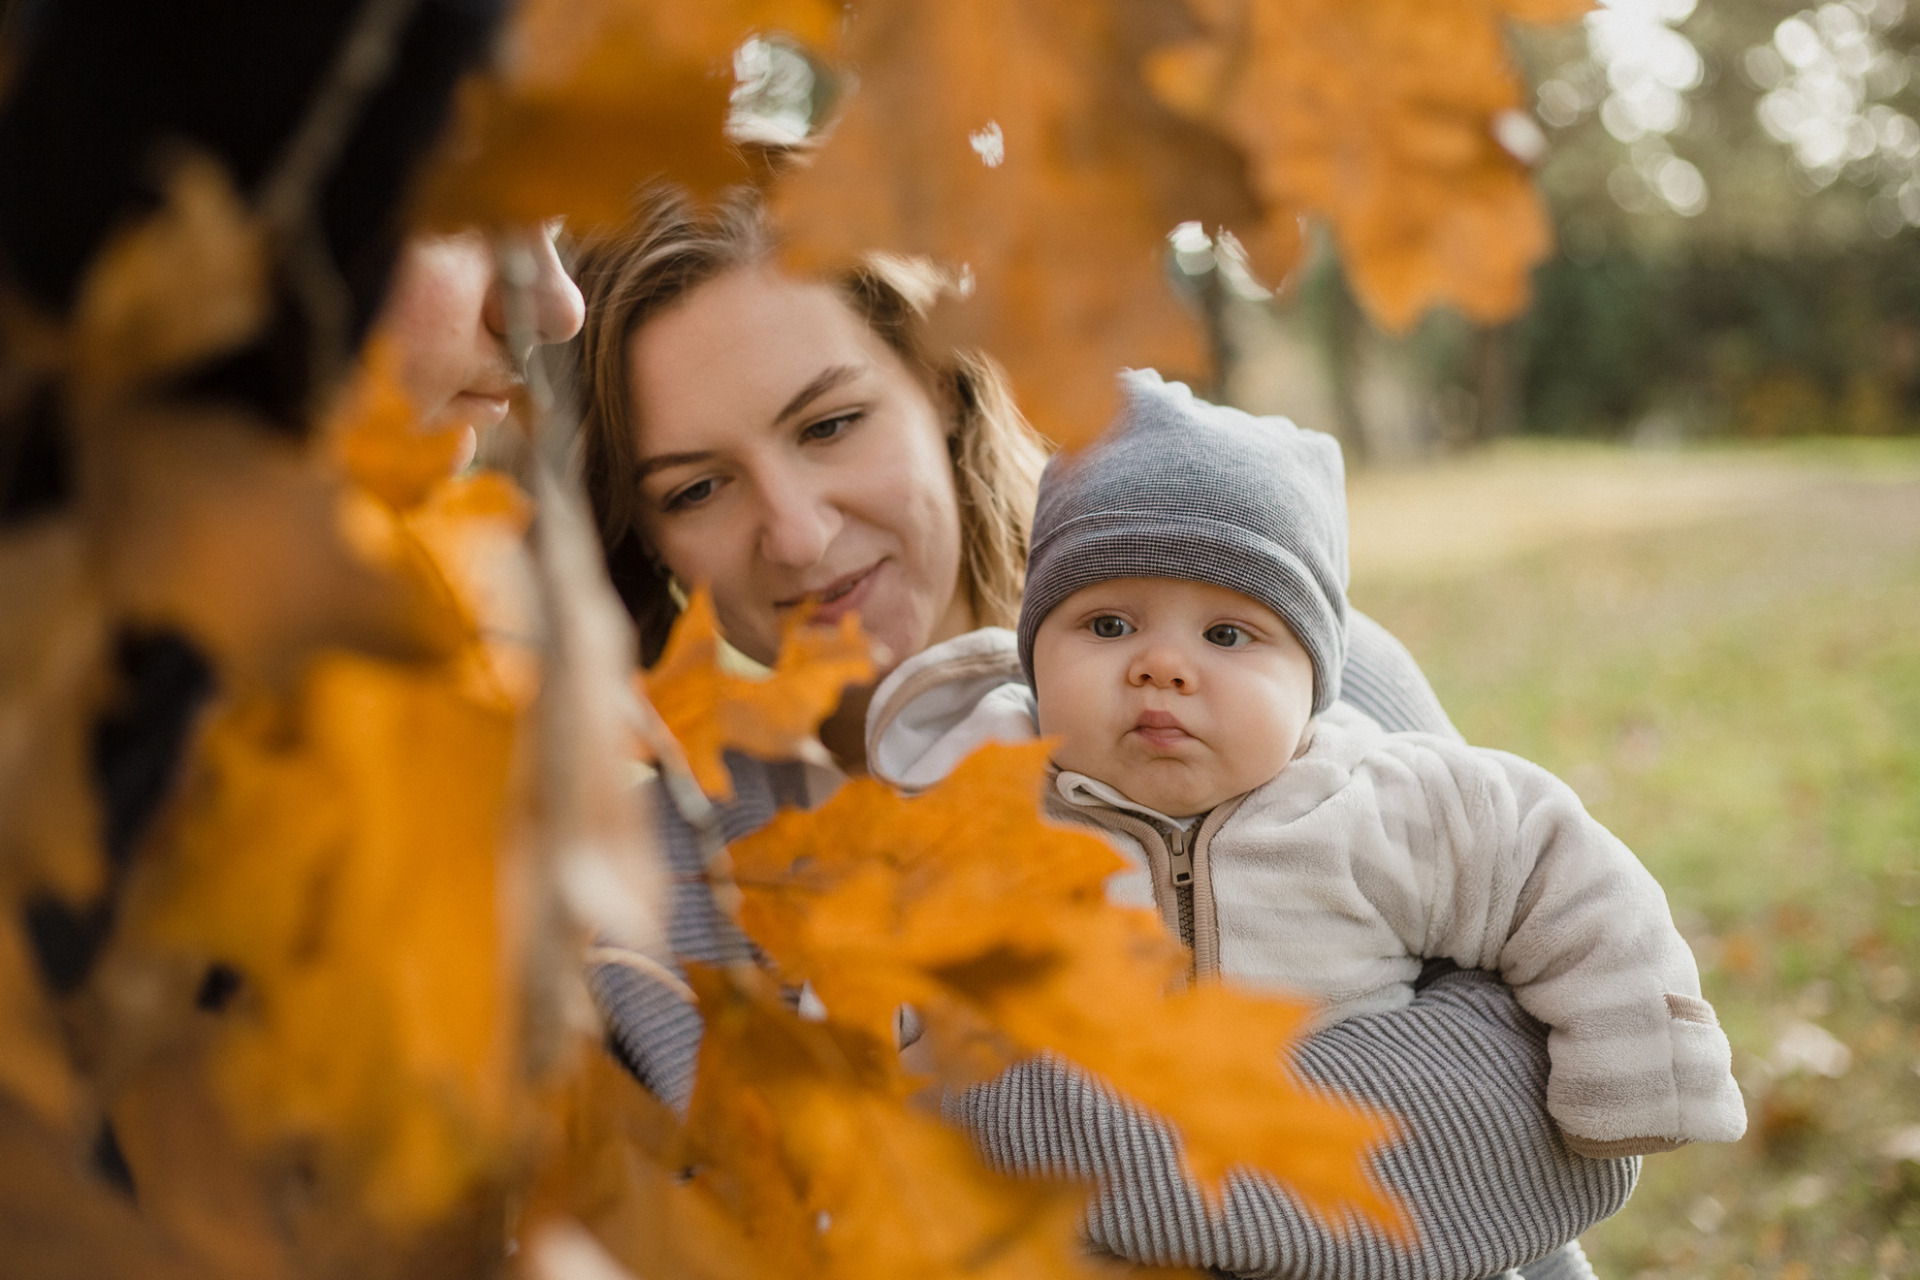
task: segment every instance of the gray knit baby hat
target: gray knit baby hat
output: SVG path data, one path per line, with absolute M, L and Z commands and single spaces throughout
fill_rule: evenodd
M 1343 462 L 1337 441 L 1278 417 L 1258 417 L 1197 399 L 1186 385 L 1166 382 L 1150 369 L 1121 375 L 1124 406 L 1118 420 L 1092 446 L 1051 460 L 1040 485 L 1018 634 L 1020 656 L 1030 682 L 1035 634 L 1047 615 L 1072 593 L 1090 584 L 1125 577 L 1181 578 L 1226 587 L 1262 602 L 1286 620 L 1313 661 L 1315 676 L 1313 712 L 1322 712 L 1338 698 L 1347 645 L 1346 602 L 1348 551 Z

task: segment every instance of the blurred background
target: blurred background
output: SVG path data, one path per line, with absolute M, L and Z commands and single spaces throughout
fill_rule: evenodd
M 1655 443 L 1825 435 L 1890 436 L 1920 428 L 1920 257 L 1913 252 L 1920 211 L 1920 13 L 1910 19 L 1903 0 L 1839 0 L 1811 9 L 1765 0 L 1620 0 L 1600 6 L 1581 26 L 1513 31 L 1534 89 L 1534 122 L 1507 116 L 1502 141 L 1535 163 L 1558 230 L 1559 254 L 1536 274 L 1532 310 L 1500 328 L 1477 328 L 1452 315 L 1432 314 L 1409 335 L 1381 335 L 1360 317 L 1329 245 L 1271 296 L 1193 226 L 1174 256 L 1189 288 L 1215 315 L 1220 393 L 1250 408 L 1287 412 L 1340 433 L 1352 458 L 1400 464 L 1491 439 L 1527 434 Z
M 1409 643 L 1468 739 L 1536 758 L 1566 778 L 1660 876 L 1731 1038 L 1752 1121 L 1747 1141 L 1651 1158 L 1630 1207 L 1584 1241 L 1602 1278 L 1920 1276 L 1920 228 L 1920 16 L 1898 0 L 1841 0 L 1812 8 L 1766 0 L 1617 0 L 1574 27 L 1515 33 L 1534 90 L 1534 129 L 1514 120 L 1508 147 L 1537 157 L 1560 248 L 1536 274 L 1532 310 L 1498 329 L 1434 314 L 1404 336 L 1375 331 L 1352 302 L 1330 245 L 1271 293 L 1197 226 L 1175 237 L 1173 270 L 1210 319 L 1220 396 L 1340 434 L 1352 466 L 1355 600 Z

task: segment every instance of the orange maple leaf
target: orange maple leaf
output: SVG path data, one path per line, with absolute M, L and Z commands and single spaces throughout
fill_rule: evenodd
M 1311 1016 L 1307 1007 L 1215 984 L 1174 991 L 1186 956 L 1150 912 L 1112 907 L 1104 897 L 1104 880 L 1123 863 L 1092 833 L 1048 826 L 1037 812 L 1050 743 L 984 747 L 926 795 L 903 799 L 873 780 L 854 780 L 815 812 L 790 812 L 732 848 L 743 926 L 791 982 L 810 981 L 834 1019 L 881 1036 L 901 1004 L 912 1004 L 925 1020 L 953 1083 L 1021 1056 L 1049 1050 L 1082 1066 L 1176 1126 L 1191 1175 L 1209 1191 L 1234 1167 L 1261 1169 L 1330 1219 L 1351 1208 L 1394 1232 L 1408 1229 L 1401 1208 L 1366 1174 L 1367 1153 L 1392 1133 L 1391 1123 L 1305 1087 L 1284 1059 Z
M 117 234 L 96 254 L 81 288 L 73 318 L 74 391 L 81 403 L 98 404 L 237 347 L 267 322 L 269 306 L 269 255 L 264 231 L 221 162 L 203 153 L 191 150 L 176 158 L 167 177 L 164 204 L 150 216 Z
M 325 430 L 336 462 L 347 477 L 397 510 L 407 510 L 423 502 L 435 486 L 451 478 L 471 439 L 470 429 L 461 423 L 434 431 L 425 427 L 414 404 L 399 383 L 399 355 L 392 338 L 381 335 L 370 342 L 358 366 L 356 376 Z
M 1166 284 L 1166 235 L 1183 219 L 1243 219 L 1254 210 L 1239 186 L 1230 148 L 1156 103 L 1129 70 L 1146 36 L 1123 8 L 1094 0 L 980 0 L 966 5 L 870 0 L 854 12 L 840 56 L 858 75 L 858 87 L 815 159 L 776 187 L 776 211 L 790 239 L 789 261 L 803 271 L 836 267 L 872 249 L 925 255 L 969 272 L 978 286 L 969 301 L 935 318 L 949 341 L 987 347 L 1009 371 L 1023 409 L 1042 432 L 1066 446 L 1093 438 L 1115 407 L 1114 370 L 1130 364 L 1186 372 L 1203 367 L 1205 355 L 1192 320 Z
M 786 623 L 780 656 L 767 679 L 753 679 L 726 672 L 720 664 L 721 637 L 709 592 L 696 590 L 674 628 L 658 664 L 640 677 L 644 692 L 687 757 L 692 774 L 709 795 L 726 799 L 733 789 L 722 755 L 729 746 L 766 759 L 825 759 L 814 732 L 838 704 L 845 689 L 873 678 L 871 647 L 851 613 L 832 629 L 809 624 L 803 616 Z
M 130 904 L 128 934 L 146 945 L 227 963 L 243 973 L 255 997 L 220 1023 L 213 1069 L 238 1130 L 253 1140 L 314 1143 L 326 1172 L 364 1188 L 365 1203 L 387 1223 L 416 1224 L 440 1216 L 502 1161 L 516 1136 L 518 971 L 505 961 L 499 865 L 506 827 L 515 724 L 506 713 L 470 701 L 442 671 L 331 654 L 315 662 L 294 698 L 258 697 L 224 708 L 206 728 L 197 762 L 140 892 Z
M 1404 329 L 1432 305 L 1451 304 L 1483 323 L 1511 316 L 1526 302 L 1529 272 L 1551 249 L 1551 231 L 1526 166 L 1496 140 L 1496 118 L 1521 108 L 1521 84 L 1508 59 L 1500 26 L 1503 17 L 1536 22 L 1571 19 L 1591 6 L 1584 0 L 1386 0 L 1357 5 L 1337 0 L 1196 0 L 1210 27 L 1206 35 L 1155 53 L 1148 61 L 1148 78 L 1166 101 L 1217 128 L 1244 148 L 1269 226 L 1306 215 L 1324 218 L 1333 229 L 1355 292 L 1374 317 L 1389 328 Z M 1293 263 L 1255 257 L 1275 278 Z
M 534 0 L 519 6 L 503 66 L 494 76 L 466 85 L 457 126 L 423 192 L 424 217 L 440 227 L 527 225 L 564 214 L 579 228 L 620 221 L 628 212 L 633 191 L 650 178 L 667 178 L 704 194 L 749 177 L 749 168 L 724 133 L 732 87 L 731 54 L 752 33 L 772 30 L 809 44 L 824 41 L 840 18 L 840 6 L 821 0 L 714 0 L 671 6 L 640 0 Z
M 1076 1232 L 1085 1191 L 1067 1183 L 1037 1183 L 996 1173 L 980 1161 L 967 1137 L 910 1104 L 914 1082 L 901 1073 L 891 1037 L 876 1040 L 848 1027 L 807 1022 L 787 1008 L 766 976 L 754 971 L 694 970 L 688 975 L 700 999 L 704 1025 L 700 1073 L 688 1119 L 684 1161 L 694 1169 L 693 1187 L 724 1206 L 761 1250 L 773 1275 L 845 1280 L 884 1275 L 968 1275 L 1004 1280 L 1069 1280 L 1094 1275 Z

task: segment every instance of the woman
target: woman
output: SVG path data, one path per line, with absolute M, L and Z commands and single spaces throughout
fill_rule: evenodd
M 640 625 L 646 657 L 656 655 L 675 610 L 673 581 L 708 583 L 726 636 L 753 659 L 772 660 L 783 617 L 808 601 L 828 620 L 855 609 L 892 662 L 979 625 L 1012 623 L 1040 450 L 987 359 L 933 349 L 922 324 L 944 283 L 927 265 L 876 256 L 829 285 L 780 275 L 757 203 L 745 195 L 705 213 L 670 191 L 652 191 L 628 234 L 587 248 L 578 267 L 588 313 L 581 343 L 587 477 L 615 582 Z M 1264 1182 L 1237 1181 L 1221 1214 L 1207 1215 L 1164 1133 L 1056 1063 L 1029 1061 L 958 1100 L 952 1111 L 1003 1166 L 1099 1178 L 1102 1190 L 1088 1226 L 1093 1243 L 1128 1258 L 1278 1276 L 1428 1276 L 1471 1280 L 1547 1254 L 1531 1277 L 1589 1275 L 1576 1246 L 1550 1252 L 1623 1204 L 1637 1174 L 1637 1161 L 1592 1162 L 1567 1154 L 1544 1111 L 1544 1043 L 1504 989 L 1480 974 L 1438 975 L 1409 1009 L 1341 1024 L 1308 1040 L 1296 1059 L 1306 1074 L 1381 1105 L 1404 1119 L 1411 1136 L 1376 1166 L 1413 1207 L 1422 1238 L 1407 1251 L 1360 1230 L 1335 1235 Z M 684 1099 L 698 1027 L 694 1013 L 640 974 L 604 969 L 595 981 L 628 1064 L 668 1100 Z M 1391 727 L 1453 732 L 1410 657 L 1377 624 L 1355 616 L 1344 697 Z M 776 802 L 815 799 L 796 771 L 735 760 L 738 800 L 724 816 L 730 838 L 764 823 Z M 716 960 L 748 953 L 696 883 L 674 907 L 674 943 L 683 955 Z M 846 773 L 863 772 L 865 696 L 850 695 L 821 735 Z M 698 861 L 684 829 L 669 821 L 670 854 Z

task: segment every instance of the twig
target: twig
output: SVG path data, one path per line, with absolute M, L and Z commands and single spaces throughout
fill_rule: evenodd
M 257 200 L 258 216 L 279 248 L 288 283 L 310 326 L 308 354 L 309 396 L 321 395 L 348 360 L 353 300 L 326 243 L 316 210 L 317 191 L 361 118 L 368 99 L 384 83 L 394 63 L 399 38 L 421 0 L 366 0 L 300 125 L 261 184 Z
M 508 349 L 522 372 L 531 419 L 530 431 L 534 444 L 532 464 L 541 477 L 540 487 L 563 501 L 578 503 L 577 482 L 570 475 L 564 487 L 560 477 L 568 474 L 564 461 L 575 426 L 570 409 L 562 410 L 543 361 L 536 357 L 538 338 L 533 291 L 538 282 L 539 263 L 529 237 L 545 232 L 529 229 L 501 235 L 495 242 L 496 262 L 502 287 Z M 633 730 L 655 757 L 659 786 L 692 830 L 710 888 L 722 910 L 731 918 L 737 915 L 739 892 L 733 881 L 730 859 L 716 808 L 706 797 L 662 723 L 630 691 L 623 699 L 623 712 Z

